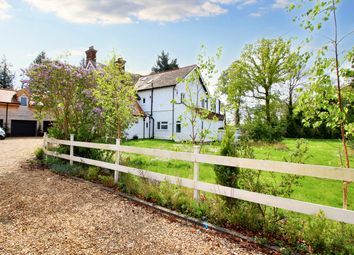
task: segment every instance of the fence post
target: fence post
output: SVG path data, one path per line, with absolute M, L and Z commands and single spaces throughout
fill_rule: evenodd
M 74 134 L 70 134 L 70 143 L 71 141 L 70 146 L 70 164 L 72 167 L 73 163 L 74 149 L 74 147 L 72 143 L 74 142 Z
M 120 139 L 116 139 L 116 147 L 117 145 L 116 151 L 116 155 L 115 164 L 119 165 L 120 161 L 119 163 L 120 159 L 120 155 L 119 148 L 121 139 L 120 141 Z M 114 181 L 117 185 L 118 182 L 119 176 L 119 171 L 115 170 L 114 173 Z
M 194 171 L 193 178 L 194 182 L 197 182 L 199 179 L 199 162 L 197 162 L 196 158 L 200 151 L 200 146 L 194 146 Z M 193 196 L 194 200 L 199 201 L 199 190 L 195 189 L 194 190 Z

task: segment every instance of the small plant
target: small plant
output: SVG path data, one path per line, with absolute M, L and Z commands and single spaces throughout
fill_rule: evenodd
M 86 177 L 87 180 L 92 181 L 96 181 L 98 179 L 99 169 L 99 168 L 91 166 L 88 169 Z
M 308 153 L 309 149 L 308 141 L 305 139 L 301 138 L 301 139 L 296 140 L 296 146 L 295 150 L 290 152 L 288 157 L 285 157 L 283 161 L 295 163 L 304 164 L 307 159 L 311 157 L 310 156 Z
M 42 161 L 44 160 L 44 154 L 45 156 L 43 148 L 37 148 L 34 153 L 37 160 Z
M 100 183 L 107 187 L 112 188 L 116 186 L 114 180 L 115 179 L 111 176 L 108 176 L 98 175 L 98 179 Z

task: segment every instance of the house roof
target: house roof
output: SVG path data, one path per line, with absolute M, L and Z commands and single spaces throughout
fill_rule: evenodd
M 214 120 L 216 119 L 220 121 L 224 121 L 225 115 L 213 112 L 208 110 L 206 115 L 205 118 L 210 120 Z M 196 111 L 201 114 L 203 114 L 206 109 L 200 108 L 196 108 Z
M 140 77 L 135 86 L 137 90 L 144 90 L 154 88 L 166 87 L 176 85 L 177 83 L 177 79 L 182 79 L 184 78 L 198 66 L 196 65 L 190 65 L 192 66 L 188 66 L 177 69 L 159 73 L 155 73 L 148 75 L 147 75 Z
M 0 103 L 18 104 L 19 104 L 18 100 L 17 99 L 17 91 L 13 90 L 5 89 L 0 89 Z
M 138 117 L 138 116 L 142 117 L 146 116 L 145 112 L 143 110 L 140 105 L 139 105 L 137 101 L 135 101 L 133 107 L 134 107 L 133 110 L 133 115 Z

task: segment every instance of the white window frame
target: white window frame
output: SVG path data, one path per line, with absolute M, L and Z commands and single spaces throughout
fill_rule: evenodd
M 157 129 L 160 130 L 168 130 L 168 121 L 161 121 L 157 122 Z

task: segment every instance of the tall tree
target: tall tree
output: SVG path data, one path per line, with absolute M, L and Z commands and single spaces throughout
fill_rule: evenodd
M 11 68 L 11 64 L 8 63 L 5 56 L 4 56 L 1 61 L 0 64 L 0 88 L 10 89 L 13 88 L 13 81 L 15 77 L 10 68 Z
M 250 96 L 258 100 L 263 104 L 267 123 L 272 125 L 271 101 L 277 97 L 274 87 L 277 84 L 284 83 L 288 77 L 289 71 L 288 64 L 291 54 L 290 48 L 291 44 L 291 40 L 283 40 L 281 37 L 276 39 L 262 39 L 253 44 L 246 45 L 242 52 L 239 60 L 233 64 L 231 68 L 233 71 L 233 76 L 236 80 L 236 84 L 239 91 L 243 91 L 239 86 L 244 86 L 251 94 Z
M 171 70 L 179 68 L 178 64 L 177 63 L 177 59 L 172 59 L 170 62 L 169 53 L 164 53 L 166 52 L 162 51 L 158 58 L 154 67 L 152 67 L 152 71 L 155 73 Z
M 327 44 L 319 50 L 312 70 L 311 83 L 299 101 L 299 109 L 306 109 L 304 112 L 304 122 L 308 125 L 318 126 L 323 123 L 332 128 L 337 128 L 340 130 L 343 149 L 345 157 L 345 165 L 348 169 L 350 165 L 346 139 L 350 135 L 354 134 L 354 124 L 351 120 L 349 113 L 351 107 L 354 103 L 353 93 L 348 90 L 343 90 L 342 79 L 345 72 L 340 66 L 353 60 L 353 51 L 347 52 L 342 48 L 340 48 L 341 44 L 345 38 L 354 32 L 353 30 L 340 38 L 338 34 L 337 9 L 341 0 L 311 1 L 298 0 L 289 6 L 290 10 L 298 9 L 303 10 L 302 14 L 296 17 L 295 20 L 299 21 L 301 27 L 310 32 L 321 29 L 324 22 L 330 22 L 332 28 L 333 36 L 329 38 L 333 53 L 332 57 Z M 347 209 L 347 202 L 348 182 L 343 182 L 343 208 Z M 344 53 L 345 58 L 340 57 L 340 53 Z
M 240 112 L 242 100 L 246 93 L 250 88 L 249 84 L 246 84 L 240 75 L 240 69 L 242 65 L 241 61 L 236 61 L 231 64 L 229 68 L 222 72 L 221 76 L 219 77 L 219 81 L 217 91 L 218 92 L 224 95 L 226 95 L 227 99 L 227 108 L 234 113 L 234 122 L 237 127 L 240 123 L 241 119 L 241 114 Z
M 105 67 L 97 71 L 96 79 L 97 85 L 94 91 L 94 95 L 97 101 L 98 106 L 103 109 L 102 116 L 105 122 L 106 134 L 108 135 L 112 135 L 118 138 L 122 138 L 124 130 L 130 126 L 134 121 L 133 111 L 136 100 L 136 91 L 134 86 L 132 86 L 132 76 L 123 69 L 124 62 L 116 61 L 115 55 Z
M 287 135 L 292 136 L 293 135 L 297 135 L 295 131 L 297 124 L 295 120 L 294 115 L 294 101 L 297 99 L 298 93 L 295 91 L 304 85 L 304 79 L 308 74 L 308 70 L 306 70 L 306 65 L 311 55 L 311 54 L 307 52 L 303 53 L 300 52 L 300 47 L 296 51 L 291 54 L 288 63 L 288 68 L 289 72 L 288 77 L 285 83 L 287 87 L 287 98 L 286 102 L 288 110 L 287 115 Z
M 39 64 L 43 63 L 43 61 L 47 59 L 46 53 L 43 51 L 41 51 L 34 60 L 33 63 L 34 64 Z

